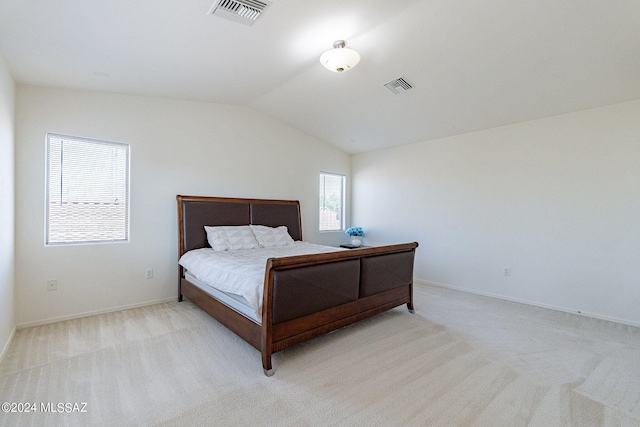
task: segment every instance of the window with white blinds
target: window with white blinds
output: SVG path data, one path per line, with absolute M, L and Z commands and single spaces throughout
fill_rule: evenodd
M 46 182 L 46 245 L 101 242 L 117 242 L 128 241 L 129 233 L 129 145 L 53 134 L 47 134 Z
M 345 187 L 345 176 L 336 174 L 326 173 L 320 173 L 319 202 L 320 209 L 319 216 L 319 231 L 339 231 L 344 229 L 344 209 Z

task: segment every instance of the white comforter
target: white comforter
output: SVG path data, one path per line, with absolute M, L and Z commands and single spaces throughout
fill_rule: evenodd
M 256 311 L 257 318 L 261 318 L 262 310 L 264 279 L 267 258 L 271 258 L 338 251 L 344 249 L 333 247 L 318 245 L 306 242 L 297 241 L 293 244 L 280 247 L 249 249 L 229 251 L 215 251 L 210 248 L 192 250 L 184 254 L 178 263 L 199 280 L 222 291 L 243 296 Z

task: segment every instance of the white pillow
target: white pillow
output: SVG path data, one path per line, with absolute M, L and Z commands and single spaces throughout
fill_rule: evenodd
M 211 247 L 217 251 L 223 251 L 243 249 L 251 249 L 258 248 L 259 244 L 255 237 L 251 228 L 248 226 L 206 226 L 204 227 L 207 234 L 207 239 Z
M 294 243 L 294 241 L 289 234 L 286 226 L 280 226 L 276 228 L 260 225 L 250 225 L 251 228 L 260 246 L 265 248 L 272 247 L 286 246 Z

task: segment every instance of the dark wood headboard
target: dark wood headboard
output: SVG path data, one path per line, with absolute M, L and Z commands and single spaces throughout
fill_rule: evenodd
M 293 240 L 302 240 L 302 228 L 299 201 L 256 199 L 209 197 L 199 196 L 186 196 L 178 195 L 179 249 L 179 256 L 190 250 L 199 248 L 208 247 L 208 243 L 204 226 L 232 226 L 253 224 L 274 227 L 286 225 Z

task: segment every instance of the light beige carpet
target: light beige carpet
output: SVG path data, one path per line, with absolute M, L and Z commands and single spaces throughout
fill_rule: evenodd
M 574 315 L 433 287 L 416 287 L 416 314 L 410 315 L 404 306 L 274 355 L 275 376 L 264 377 L 259 353 L 190 303 L 169 303 L 19 330 L 0 368 L 0 402 L 36 403 L 36 413 L 0 413 L 1 426 L 100 425 L 330 426 L 640 426 L 640 329 Z M 42 413 L 42 405 L 57 408 L 58 403 L 86 403 L 85 413 Z

